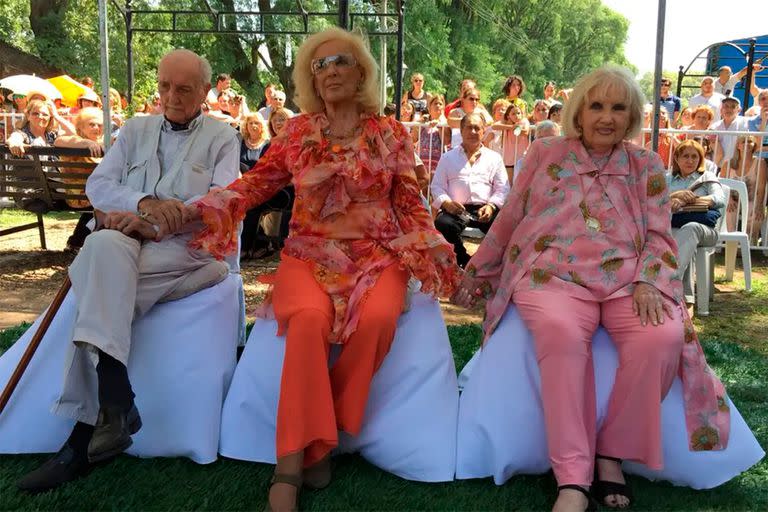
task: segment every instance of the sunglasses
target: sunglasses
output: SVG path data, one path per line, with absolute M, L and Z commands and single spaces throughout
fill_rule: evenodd
M 344 53 L 315 59 L 311 60 L 311 70 L 313 75 L 316 75 L 325 72 L 331 64 L 335 64 L 339 68 L 349 69 L 357 64 L 355 57 L 351 54 Z
M 480 101 L 478 97 L 466 97 L 467 100 L 476 102 Z
M 416 83 L 416 82 L 420 83 L 424 81 L 423 79 L 413 79 L 412 82 Z

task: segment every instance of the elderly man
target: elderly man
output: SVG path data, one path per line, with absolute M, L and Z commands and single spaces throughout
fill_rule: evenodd
M 714 114 L 713 122 L 720 121 L 720 107 L 722 100 L 725 96 L 714 91 L 714 78 L 710 77 L 703 77 L 700 84 L 700 93 L 692 97 L 689 101 L 688 107 L 693 110 L 700 105 L 707 105 L 713 110 Z
M 462 143 L 442 156 L 435 172 L 431 187 L 434 207 L 440 209 L 434 224 L 448 242 L 453 244 L 459 266 L 464 267 L 470 259 L 461 239 L 461 234 L 467 226 L 479 228 L 483 233 L 487 233 L 499 210 L 503 205 L 509 190 L 508 178 L 502 157 L 496 152 L 483 146 L 482 142 L 486 127 L 484 117 L 478 113 L 469 113 L 461 119 L 460 127 Z
M 268 105 L 258 110 L 258 112 L 266 122 L 269 118 L 269 116 L 273 110 L 276 110 L 284 107 L 286 99 L 286 94 L 282 91 L 274 88 L 269 92 L 271 100 Z M 293 112 L 288 109 L 284 109 L 292 116 Z
M 720 131 L 749 131 L 747 119 L 739 115 L 741 108 L 740 100 L 732 96 L 727 96 L 722 99 L 720 111 L 721 115 L 721 119 L 711 125 L 710 129 Z M 717 138 L 718 142 L 714 157 L 714 161 L 722 170 L 730 165 L 730 160 L 734 157 L 737 143 L 740 137 L 733 135 L 718 134 Z
M 212 187 L 224 187 L 238 177 L 239 146 L 235 131 L 227 125 L 201 115 L 201 106 L 210 87 L 211 69 L 206 60 L 187 50 L 174 50 L 163 57 L 158 67 L 158 89 L 164 116 L 135 117 L 125 124 L 116 143 L 87 181 L 86 192 L 97 213 L 102 228 L 89 236 L 69 271 L 77 306 L 71 361 L 66 366 L 63 393 L 54 406 L 54 412 L 78 420 L 63 448 L 53 457 L 18 483 L 20 489 L 36 492 L 53 488 L 84 474 L 97 462 L 109 460 L 131 446 L 131 436 L 142 426 L 126 368 L 131 348 L 132 321 L 143 315 L 159 301 L 179 292 L 190 283 L 185 279 L 193 274 L 196 278 L 213 260 L 208 254 L 187 250 L 190 233 L 165 236 L 178 231 L 185 222 L 185 205 L 207 193 Z

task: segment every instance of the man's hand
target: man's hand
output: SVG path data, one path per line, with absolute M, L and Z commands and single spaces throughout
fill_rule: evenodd
M 176 199 L 162 200 L 150 197 L 146 197 L 138 202 L 138 210 L 152 223 L 158 226 L 161 238 L 166 235 L 179 232 L 186 220 L 185 215 L 186 210 L 184 203 Z
M 489 204 L 486 204 L 478 210 L 477 215 L 478 213 L 478 222 L 485 223 L 490 222 L 491 219 L 495 210 L 493 205 Z
M 640 317 L 640 321 L 643 326 L 647 325 L 649 319 L 654 326 L 664 323 L 664 312 L 671 320 L 673 317 L 671 307 L 668 303 L 664 301 L 661 292 L 651 284 L 641 282 L 636 285 L 633 295 L 633 312 Z
M 441 208 L 448 213 L 457 216 L 462 214 L 465 210 L 464 206 L 460 203 L 455 201 L 447 200 L 442 203 Z
M 131 212 L 121 212 L 108 212 L 103 215 L 103 229 L 110 229 L 119 231 L 128 236 L 152 240 L 159 240 L 160 233 L 156 230 L 154 225 Z

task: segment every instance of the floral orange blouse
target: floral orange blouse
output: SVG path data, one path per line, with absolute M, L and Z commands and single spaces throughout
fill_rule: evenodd
M 309 264 L 317 281 L 332 299 L 336 312 L 330 341 L 343 344 L 356 329 L 362 300 L 385 268 L 397 263 L 422 282 L 422 290 L 433 295 L 451 295 L 459 278 L 453 249 L 436 230 L 431 217 L 422 202 L 414 171 L 414 152 L 410 135 L 399 122 L 372 114 L 362 114 L 362 135 L 345 145 L 331 143 L 323 134 L 329 123 L 324 113 L 299 115 L 289 120 L 282 134 L 272 140 L 270 149 L 248 173 L 225 188 L 214 190 L 197 202 L 205 227 L 189 242 L 192 248 L 207 250 L 219 259 L 237 249 L 237 225 L 249 209 L 267 200 L 290 182 L 295 186 L 296 196 L 284 253 Z

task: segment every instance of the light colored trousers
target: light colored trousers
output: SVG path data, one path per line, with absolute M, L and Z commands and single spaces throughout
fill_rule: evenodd
M 68 270 L 77 304 L 77 314 L 72 337 L 73 342 L 65 368 L 65 377 L 62 395 L 53 407 L 53 412 L 90 424 L 95 424 L 99 410 L 97 378 L 95 368 L 97 348 L 127 365 L 131 347 L 131 323 L 146 313 L 160 300 L 174 291 L 189 273 L 203 266 L 213 259 L 209 254 L 190 251 L 187 247 L 189 236 L 174 236 L 160 242 L 139 242 L 115 230 L 100 230 L 88 236 L 83 247 Z
M 514 302 L 523 320 L 533 336 L 541 377 L 541 390 L 549 456 L 558 485 L 573 484 L 588 486 L 592 484 L 595 454 L 599 454 L 640 462 L 652 469 L 661 469 L 663 465 L 661 438 L 661 404 L 677 373 L 684 336 L 680 307 L 673 305 L 674 317 L 657 326 L 642 326 L 632 309 L 632 296 L 622 297 L 601 302 L 578 299 L 556 290 L 519 290 L 514 293 Z M 595 382 L 591 346 L 592 336 L 600 323 L 607 330 L 618 351 L 619 361 L 606 415 L 598 433 L 596 424 Z
M 695 222 L 691 222 L 684 225 L 680 228 L 672 228 L 672 234 L 678 245 L 678 268 L 675 276 L 681 278 L 683 285 L 684 296 L 686 304 L 691 304 L 695 303 L 693 277 L 690 266 L 698 246 L 714 246 L 718 240 L 718 235 L 714 228 Z

